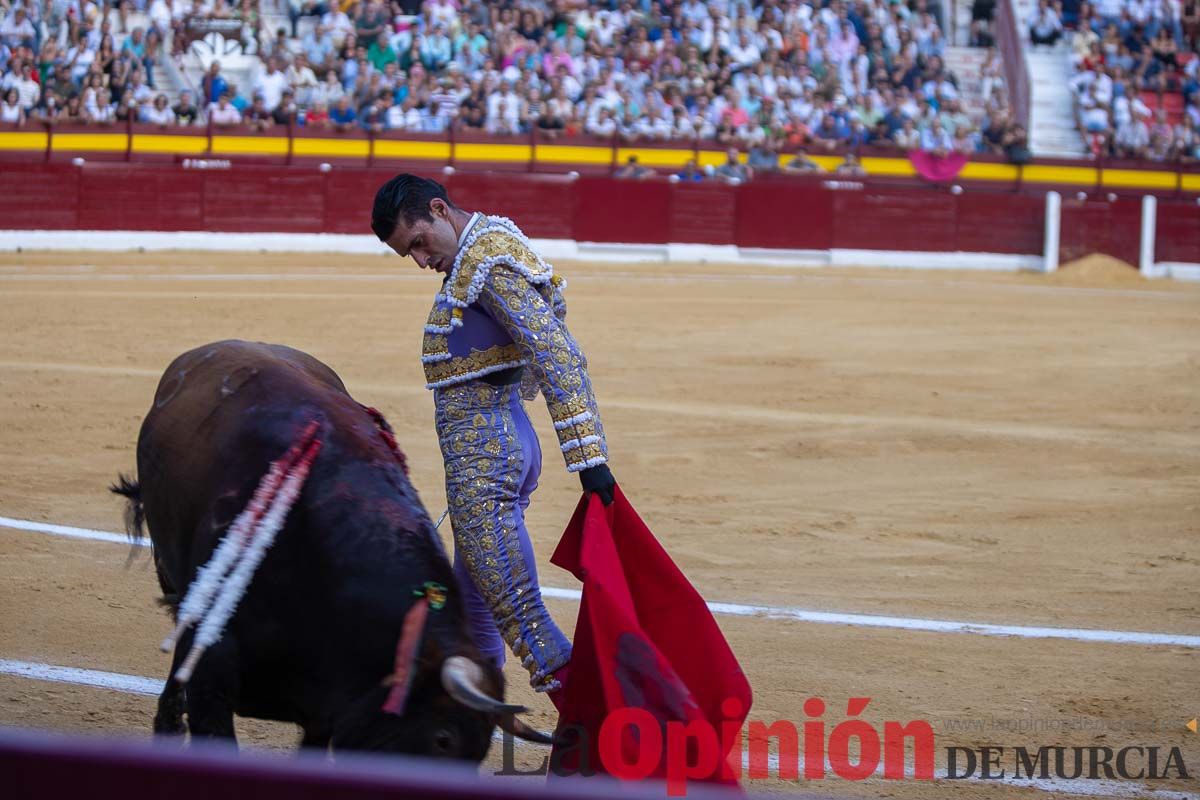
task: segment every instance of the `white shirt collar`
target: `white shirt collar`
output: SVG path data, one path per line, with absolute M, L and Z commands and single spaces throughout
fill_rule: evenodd
M 459 237 L 458 242 L 458 246 L 461 251 L 467 236 L 476 223 L 478 219 L 484 216 L 479 212 L 474 212 Z

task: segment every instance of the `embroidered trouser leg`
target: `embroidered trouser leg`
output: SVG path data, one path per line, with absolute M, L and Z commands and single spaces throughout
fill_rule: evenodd
M 505 646 L 517 655 L 531 674 L 531 685 L 542 690 L 557 688 L 550 674 L 570 660 L 570 644 L 546 610 L 540 592 L 531 541 L 525 525 L 525 512 L 540 473 L 541 449 L 515 385 L 498 387 L 477 381 L 434 391 L 438 434 L 446 469 L 446 491 L 455 544 L 455 569 L 475 638 L 484 656 L 503 664 Z

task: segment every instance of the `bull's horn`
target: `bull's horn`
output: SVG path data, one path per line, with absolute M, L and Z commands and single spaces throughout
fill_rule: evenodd
M 533 728 L 514 715 L 506 715 L 500 718 L 498 725 L 502 730 L 520 739 L 540 744 L 551 745 L 555 743 L 554 736 Z
M 451 697 L 468 708 L 482 712 L 511 715 L 528 711 L 527 707 L 505 703 L 486 694 L 481 687 L 484 677 L 482 668 L 473 661 L 463 656 L 451 656 L 444 661 L 441 671 L 442 685 Z

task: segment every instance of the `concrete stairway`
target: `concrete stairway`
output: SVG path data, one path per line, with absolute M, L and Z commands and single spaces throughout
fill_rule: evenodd
M 1030 141 L 1032 150 L 1038 155 L 1064 157 L 1078 157 L 1085 154 L 1085 144 L 1077 128 L 1074 114 L 1075 96 L 1068 85 L 1073 72 L 1069 57 L 1069 47 L 1061 41 L 1054 49 L 1043 46 L 1032 48 L 1025 42 L 1031 81 L 1031 108 Z
M 1028 41 L 1028 23 L 1037 5 L 1036 0 L 1010 0 L 1014 5 L 1017 24 L 1021 34 L 1021 43 L 1031 79 L 1030 146 L 1036 155 L 1056 157 L 1080 157 L 1086 154 L 1085 144 L 1077 129 L 1074 113 L 1075 99 L 1068 82 L 1073 74 L 1070 58 L 1070 31 L 1053 48 L 1043 45 L 1034 47 Z
M 976 123 L 983 118 L 985 97 L 983 97 L 980 70 L 987 53 L 986 49 L 961 46 L 947 47 L 944 60 L 946 67 L 957 77 L 963 109 Z

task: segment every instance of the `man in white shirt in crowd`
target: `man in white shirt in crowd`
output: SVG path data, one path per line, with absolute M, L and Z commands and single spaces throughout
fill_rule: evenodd
M 1052 8 L 1047 0 L 1040 0 L 1031 18 L 1030 25 L 1030 40 L 1032 45 L 1054 45 L 1062 35 L 1063 29 L 1062 23 L 1056 11 Z
M 11 49 L 23 44 L 33 47 L 36 34 L 33 24 L 28 17 L 25 8 L 19 6 L 12 10 L 0 25 L 0 39 Z
M 335 47 L 341 47 L 347 35 L 354 32 L 354 24 L 350 17 L 335 4 L 321 19 L 321 25 L 329 32 L 333 39 Z
M 318 84 L 314 71 L 310 68 L 306 54 L 302 52 L 297 54 L 294 61 L 285 74 L 287 86 L 292 89 L 295 101 L 301 108 L 311 105 L 313 93 Z
M 333 36 L 324 24 L 318 24 L 315 28 L 307 33 L 303 39 L 302 50 L 308 61 L 315 69 L 323 71 L 331 66 L 336 54 L 336 49 Z
M 261 94 L 267 111 L 273 111 L 278 105 L 282 97 L 283 90 L 288 87 L 288 81 L 286 75 L 280 70 L 280 60 L 275 56 L 268 58 L 266 70 L 259 76 L 254 85 L 253 90 L 254 94 Z
M 505 80 L 502 89 L 492 92 L 487 98 L 487 118 L 489 122 L 498 119 L 501 115 L 499 107 L 502 102 L 506 104 L 507 112 L 515 122 L 519 117 L 520 99 L 513 89 L 512 81 Z
M 28 63 L 23 63 L 20 73 L 11 83 L 11 87 L 16 89 L 18 93 L 18 101 L 28 114 L 39 101 L 41 94 L 41 88 L 39 83 L 32 78 L 32 65 Z M 10 87 L 5 85 L 5 91 Z

